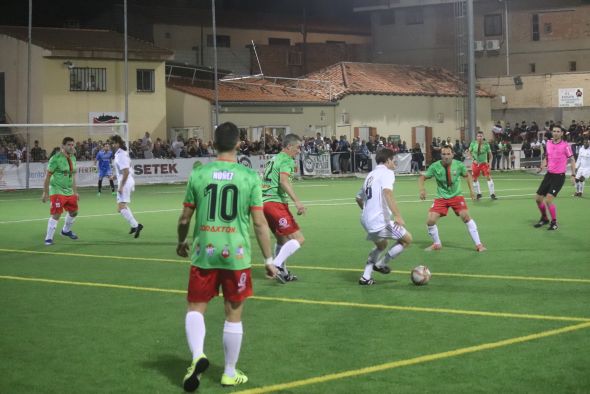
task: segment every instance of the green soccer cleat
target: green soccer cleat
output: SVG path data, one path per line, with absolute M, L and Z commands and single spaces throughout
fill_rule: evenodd
M 221 385 L 225 387 L 230 386 L 234 386 L 246 383 L 248 381 L 248 377 L 241 371 L 236 369 L 235 374 L 235 376 L 231 377 L 227 375 L 224 373 L 222 376 L 221 381 Z
M 199 358 L 195 359 L 188 368 L 185 376 L 183 382 L 183 387 L 185 391 L 189 392 L 193 392 L 199 387 L 201 374 L 209 367 L 209 362 L 205 354 L 202 354 Z

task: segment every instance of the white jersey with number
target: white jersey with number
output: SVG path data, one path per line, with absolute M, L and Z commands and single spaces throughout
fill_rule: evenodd
M 380 164 L 367 176 L 362 187 L 357 196 L 363 200 L 363 208 L 361 216 L 361 223 L 368 233 L 372 233 L 379 232 L 391 223 L 391 217 L 392 213 L 388 206 L 383 194 L 384 189 L 393 190 L 395 179 L 394 171 L 389 169 L 384 165 Z

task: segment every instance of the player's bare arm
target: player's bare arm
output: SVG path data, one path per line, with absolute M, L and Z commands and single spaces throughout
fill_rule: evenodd
M 122 176 L 122 178 L 118 188 L 118 191 L 121 195 L 129 175 L 129 168 L 126 168 L 121 170 Z
M 266 219 L 262 210 L 256 209 L 251 210 L 251 215 L 254 226 L 254 230 L 256 238 L 265 260 L 265 264 L 266 274 L 268 278 L 275 278 L 278 272 L 277 268 L 273 263 L 270 239 L 270 231 Z
M 462 177 L 467 178 L 467 182 L 470 193 L 470 196 L 472 200 L 475 200 L 476 196 L 473 187 L 473 182 L 471 174 L 468 172 Z
M 296 195 L 289 180 L 289 175 L 285 173 L 280 173 L 280 185 L 283 190 L 287 193 L 295 205 L 297 209 L 297 214 L 300 215 L 305 214 L 306 209 Z
M 364 203 L 363 199 L 357 196 L 355 199 L 357 204 L 360 208 L 361 209 L 365 208 L 364 207 Z
M 196 208 L 188 206 L 185 206 L 179 218 L 177 231 L 178 235 L 178 242 L 176 252 L 179 256 L 184 257 L 188 257 L 189 247 L 187 240 L 187 236 L 190 228 L 190 222 Z
M 382 193 L 385 200 L 389 208 L 394 216 L 394 222 L 402 226 L 405 226 L 405 222 L 402 217 L 397 205 L 397 204 L 393 195 L 393 190 L 389 189 L 383 189 Z
M 419 186 L 419 196 L 421 200 L 425 200 L 426 198 L 425 181 L 427 179 L 429 179 L 424 175 L 420 175 L 418 180 Z
M 571 176 L 572 184 L 575 185 L 576 164 L 576 162 L 573 155 L 569 159 L 571 170 Z
M 44 182 L 42 197 L 41 199 L 43 203 L 47 202 L 49 193 L 49 185 L 52 174 L 51 172 L 47 171 L 46 176 Z

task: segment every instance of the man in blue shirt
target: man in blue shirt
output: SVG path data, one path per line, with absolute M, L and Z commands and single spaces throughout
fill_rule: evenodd
M 111 167 L 111 163 L 113 156 L 109 143 L 105 143 L 102 150 L 99 150 L 96 157 L 96 165 L 98 172 L 98 191 L 97 195 L 100 196 L 102 187 L 102 181 L 104 177 L 108 177 L 110 183 L 112 195 L 116 195 L 112 172 Z

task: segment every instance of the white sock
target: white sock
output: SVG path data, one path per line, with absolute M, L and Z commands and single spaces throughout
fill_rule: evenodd
M 279 267 L 283 266 L 283 263 L 296 251 L 300 248 L 299 242 L 295 239 L 291 239 L 282 246 L 279 253 L 276 257 L 273 262 L 275 266 Z
M 473 184 L 474 190 L 476 194 L 481 194 L 480 186 L 479 181 L 474 181 Z
M 200 312 L 194 311 L 190 311 L 186 313 L 185 326 L 186 334 L 190 350 L 191 350 L 193 360 L 199 358 L 204 352 L 204 342 L 206 331 L 204 317 Z
M 495 194 L 494 188 L 494 184 L 493 180 L 491 180 L 487 182 L 490 194 Z
M 233 323 L 225 321 L 223 333 L 223 341 L 225 357 L 225 368 L 224 373 L 231 377 L 235 376 L 235 367 L 239 357 L 242 340 L 243 332 L 242 322 Z
M 579 192 L 582 193 L 583 193 L 585 182 L 579 182 L 580 186 L 579 185 L 580 189 Z
M 71 229 L 73 222 L 74 224 L 75 219 L 76 218 L 69 215 L 71 214 L 68 213 L 65 218 L 65 222 L 62 231 L 65 232 L 69 232 Z
M 366 279 L 370 279 L 372 277 L 373 267 L 373 263 L 369 263 L 369 261 L 365 266 L 365 268 L 362 276 Z
M 474 243 L 477 245 L 481 244 L 481 243 L 478 232 L 476 223 L 472 218 L 470 221 L 466 223 L 467 228 Z
M 432 226 L 428 226 L 428 233 L 431 238 L 432 239 L 434 244 L 436 244 L 440 245 L 441 243 L 438 232 L 438 228 L 436 224 Z
M 53 239 L 54 235 L 58 222 L 58 220 L 56 220 L 52 217 L 50 217 L 48 221 L 46 237 L 45 239 Z
M 368 257 L 367 262 L 374 263 L 377 261 L 378 257 L 381 252 L 376 246 L 369 254 Z
M 275 245 L 273 258 L 274 257 L 275 257 L 279 254 L 281 249 L 283 245 L 284 244 L 280 244 L 276 243 Z
M 385 265 L 389 263 L 389 261 L 390 261 L 396 257 L 404 251 L 404 247 L 401 243 L 397 243 L 391 247 L 384 256 L 381 263 L 381 261 L 377 264 L 380 265 Z
M 138 223 L 134 217 L 130 209 L 128 207 L 126 208 L 125 208 L 120 211 L 121 215 L 125 218 L 132 228 L 134 228 L 138 226 Z

